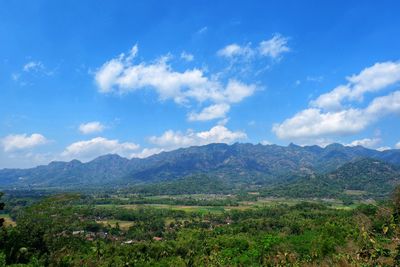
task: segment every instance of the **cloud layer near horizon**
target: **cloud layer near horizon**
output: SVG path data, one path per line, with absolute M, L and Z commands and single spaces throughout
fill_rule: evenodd
M 347 78 L 349 84 L 341 85 L 329 92 L 321 95 L 317 98 L 309 102 L 309 107 L 296 113 L 294 116 L 274 125 L 272 130 L 278 138 L 282 139 L 302 142 L 306 142 L 311 139 L 325 138 L 329 138 L 359 133 L 382 118 L 391 114 L 398 114 L 400 111 L 400 90 L 391 92 L 382 96 L 377 96 L 364 107 L 360 107 L 366 94 L 377 93 L 397 85 L 400 80 L 400 63 L 396 62 L 375 63 L 374 65 L 363 70 L 358 75 L 353 75 Z

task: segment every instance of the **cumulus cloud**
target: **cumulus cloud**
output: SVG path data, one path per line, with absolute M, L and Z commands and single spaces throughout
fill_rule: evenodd
M 366 93 L 371 92 L 376 92 L 386 88 L 391 85 L 400 81 L 400 63 L 396 62 L 375 63 L 374 65 L 363 70 L 358 74 L 347 77 L 348 83 L 345 85 L 341 85 L 329 92 L 321 95 L 315 100 L 311 102 L 312 106 L 328 110 L 336 110 L 342 108 L 342 102 L 345 100 L 353 100 L 361 101 Z
M 148 138 L 149 142 L 155 146 L 150 148 L 145 148 L 140 151 L 136 152 L 130 154 L 130 157 L 143 158 L 147 157 L 166 151 L 170 151 L 175 149 L 187 147 L 192 146 L 197 146 L 204 145 L 212 143 L 226 143 L 230 144 L 240 140 L 247 139 L 246 133 L 241 131 L 232 131 L 222 125 L 216 125 L 209 130 L 197 132 L 190 129 L 185 132 L 169 130 L 165 131 L 161 136 L 152 136 Z
M 181 58 L 182 59 L 188 62 L 190 62 L 194 60 L 194 55 L 186 52 L 184 51 L 183 51 L 180 56 Z
M 101 93 L 106 93 L 111 91 L 114 84 L 123 71 L 124 70 L 124 66 L 120 59 L 114 59 L 105 63 L 99 70 L 96 74 L 95 79 L 97 84 L 99 88 Z
M 396 149 L 400 149 L 400 142 L 398 142 L 395 146 Z
M 247 137 L 246 133 L 239 131 L 232 131 L 225 127 L 226 126 L 218 125 L 213 127 L 207 131 L 196 132 L 192 130 L 189 130 L 184 133 L 177 131 L 170 130 L 166 131 L 163 135 L 159 136 L 153 136 L 148 139 L 153 144 L 163 148 L 169 149 L 173 149 L 183 147 L 193 146 L 204 145 L 212 143 L 232 143 L 239 140 L 246 139 Z
M 400 69 L 398 63 L 388 62 L 375 64 L 371 67 L 365 69 L 357 75 L 346 78 L 351 82 L 347 85 L 342 85 L 310 102 L 310 107 L 297 113 L 292 117 L 285 120 L 282 123 L 274 124 L 272 130 L 280 139 L 289 139 L 306 140 L 312 138 L 319 138 L 353 134 L 359 133 L 367 127 L 376 122 L 381 118 L 387 115 L 400 112 L 400 91 L 395 91 L 387 95 L 376 97 L 364 108 L 356 107 L 345 107 L 342 105 L 344 100 L 360 100 L 366 92 L 375 92 L 381 90 L 397 83 L 400 79 Z
M 30 135 L 24 134 L 15 134 L 9 135 L 1 139 L 1 143 L 4 151 L 8 152 L 27 149 L 33 148 L 40 145 L 46 144 L 48 141 L 43 135 L 36 133 L 34 133 Z
M 61 157 L 64 159 L 78 159 L 82 161 L 88 161 L 93 159 L 101 155 L 108 154 L 118 154 L 125 157 L 129 157 L 139 149 L 139 145 L 133 143 L 127 142 L 120 142 L 116 139 L 112 140 L 101 137 L 97 137 L 89 140 L 75 142 L 70 145 L 62 152 Z
M 230 111 L 230 104 L 235 103 L 241 102 L 245 98 L 252 95 L 256 89 L 256 85 L 247 85 L 240 82 L 236 80 L 230 80 L 227 85 L 225 90 L 221 94 L 219 103 L 205 107 L 202 111 L 198 113 L 194 112 L 190 113 L 188 117 L 189 121 L 205 121 L 220 118 L 225 118 L 226 114 Z
M 318 137 L 320 136 L 336 134 L 349 134 L 358 132 L 366 127 L 369 123 L 369 118 L 363 115 L 362 110 L 352 109 L 335 112 L 322 113 L 321 110 L 313 108 L 309 108 L 298 113 L 291 118 L 287 119 L 282 124 L 275 124 L 273 127 L 273 131 L 280 139 L 292 139 Z
M 176 102 L 181 103 L 189 98 L 193 98 L 198 101 L 215 100 L 220 97 L 220 84 L 205 77 L 203 71 L 196 69 L 187 70 L 183 72 L 174 71 L 168 63 L 168 58 L 162 58 L 156 62 L 150 64 L 142 63 L 134 65 L 127 63 L 124 55 L 105 63 L 97 72 L 95 78 L 100 91 L 104 93 L 111 92 L 127 93 L 128 92 L 146 88 L 151 88 L 155 89 L 163 100 L 172 99 Z
M 363 139 L 355 140 L 348 144 L 345 145 L 348 146 L 361 146 L 369 148 L 375 148 L 381 141 L 381 139 L 379 138 L 365 138 Z
M 81 124 L 80 123 L 79 130 L 82 134 L 90 134 L 102 132 L 104 130 L 105 126 L 101 124 L 101 123 L 97 121 L 92 121 L 94 122 L 90 122 Z
M 205 103 L 222 104 L 228 105 L 232 103 L 237 103 L 254 93 L 256 85 L 248 85 L 234 79 L 230 79 L 226 85 L 221 81 L 215 78 L 208 78 L 203 71 L 195 68 L 182 71 L 175 71 L 168 63 L 168 57 L 164 57 L 152 63 L 143 63 L 134 64 L 132 60 L 134 57 L 131 52 L 127 55 L 122 54 L 118 57 L 106 62 L 95 74 L 95 80 L 101 93 L 117 93 L 122 94 L 142 89 L 150 88 L 155 90 L 158 94 L 161 100 L 172 100 L 179 104 L 187 104 L 193 101 L 201 104 Z M 137 52 L 137 45 L 134 51 L 135 57 Z
M 333 111 L 325 112 L 320 109 L 312 108 L 306 109 L 296 114 L 291 118 L 287 119 L 280 124 L 275 124 L 272 130 L 279 138 L 286 139 L 294 139 L 309 138 L 326 136 L 354 134 L 363 130 L 368 126 L 384 116 L 392 113 L 396 113 L 400 112 L 400 91 L 396 91 L 388 95 L 375 98 L 365 109 L 351 108 L 338 111 Z
M 217 104 L 209 106 L 205 108 L 199 113 L 193 113 L 189 114 L 189 118 L 188 116 L 189 121 L 205 121 L 220 118 L 224 118 L 229 110 L 230 106 L 224 103 L 220 103 L 222 104 Z
M 237 103 L 250 96 L 254 93 L 256 89 L 256 85 L 247 85 L 236 80 L 230 80 L 224 92 L 223 93 L 225 102 L 233 103 Z

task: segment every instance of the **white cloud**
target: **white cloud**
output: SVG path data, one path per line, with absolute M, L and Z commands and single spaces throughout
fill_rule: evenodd
M 364 111 L 370 116 L 374 117 L 382 117 L 382 116 L 394 113 L 399 113 L 400 111 L 400 91 L 393 91 L 395 92 L 389 94 L 385 96 L 377 97 L 372 101 Z
M 400 81 L 400 63 L 392 62 L 385 62 L 381 63 L 377 63 L 370 67 L 366 68 L 358 74 L 346 78 L 350 82 L 345 85 L 341 85 L 329 92 L 321 95 L 315 100 L 310 103 L 312 106 L 328 110 L 334 110 L 342 108 L 342 102 L 345 100 L 353 100 L 361 101 L 365 93 L 372 92 L 376 92 L 386 88 Z
M 234 132 L 225 127 L 226 126 L 218 125 L 207 131 L 197 132 L 189 130 L 184 133 L 177 131 L 177 132 L 170 130 L 166 131 L 163 135 L 159 136 L 153 136 L 149 138 L 150 142 L 158 146 L 169 150 L 178 148 L 183 147 L 204 145 L 212 143 L 232 143 L 239 140 L 246 139 L 247 137 L 246 133 L 239 131 Z
M 361 146 L 369 148 L 375 148 L 381 141 L 381 139 L 379 138 L 363 138 L 365 139 L 355 140 L 348 144 L 345 145 L 347 146 Z
M 245 46 L 241 46 L 237 44 L 234 43 L 234 44 L 227 45 L 227 46 L 217 51 L 217 55 L 222 57 L 231 58 L 240 56 L 248 58 L 254 55 L 254 51 L 253 50 L 250 46 L 250 44 L 249 44 Z
M 32 148 L 41 145 L 45 144 L 49 141 L 42 135 L 37 133 L 36 133 L 29 135 L 25 134 L 21 134 L 9 135 L 1 139 L 1 143 L 5 152 L 7 152 Z
M 252 95 L 256 89 L 256 85 L 247 85 L 236 80 L 230 80 L 223 94 L 224 95 L 225 101 L 232 103 L 237 103 L 242 101 L 243 99 Z
M 222 103 L 221 104 L 217 104 L 209 106 L 205 108 L 199 113 L 193 113 L 189 114 L 188 119 L 190 121 L 205 121 L 219 118 L 223 118 L 225 117 L 227 112 L 229 112 L 230 107 L 228 104 Z
M 125 93 L 146 88 L 154 88 L 163 100 L 172 99 L 179 104 L 185 101 L 189 98 L 193 98 L 198 101 L 213 100 L 220 97 L 220 85 L 218 82 L 209 80 L 200 69 L 187 70 L 183 72 L 177 72 L 172 70 L 171 66 L 166 63 L 167 59 L 163 58 L 156 62 L 151 64 L 142 63 L 135 65 L 126 64 L 123 56 L 105 63 L 96 74 L 95 78 L 101 93 L 114 92 Z
M 338 134 L 347 134 L 356 133 L 365 128 L 369 124 L 369 120 L 360 110 L 352 109 L 336 112 L 322 113 L 320 109 L 310 108 L 295 114 L 292 118 L 286 119 L 282 124 L 275 124 L 273 127 L 273 131 L 280 139 L 289 139 L 294 138 L 294 139 L 318 137 L 320 136 Z
M 330 92 L 325 94 L 320 95 L 316 100 L 311 101 L 310 105 L 318 108 L 322 108 L 326 110 L 337 110 L 342 108 L 342 103 L 341 103 L 344 97 L 350 93 L 351 89 L 347 86 L 342 85 L 337 87 Z
M 222 119 L 220 119 L 217 123 L 217 125 L 221 125 L 224 126 L 229 122 L 230 118 L 226 117 Z
M 129 63 L 130 62 L 137 56 L 138 52 L 138 46 L 136 43 L 131 49 L 129 52 L 128 56 L 126 57 L 126 61 Z M 122 54 L 121 57 L 123 56 Z
M 118 154 L 125 157 L 130 157 L 135 151 L 139 149 L 139 145 L 133 143 L 127 142 L 122 143 L 117 140 L 112 140 L 101 137 L 97 137 L 92 139 L 84 141 L 79 141 L 71 144 L 62 152 L 61 157 L 64 159 L 78 159 L 84 161 L 88 161 L 105 154 Z
M 392 114 L 400 112 L 400 91 L 395 91 L 387 95 L 376 97 L 365 108 L 355 107 L 343 107 L 342 103 L 344 99 L 353 100 L 361 99 L 366 92 L 376 92 L 394 84 L 400 80 L 399 64 L 391 62 L 378 63 L 369 68 L 364 69 L 360 74 L 351 76 L 348 80 L 351 82 L 347 85 L 342 85 L 337 87 L 329 93 L 322 95 L 315 100 L 310 102 L 310 107 L 297 113 L 292 117 L 285 120 L 282 123 L 273 125 L 272 131 L 281 139 L 289 139 L 306 140 L 343 135 L 355 134 L 360 132 L 386 115 Z
M 388 114 L 400 112 L 400 91 L 396 91 L 388 95 L 375 98 L 366 108 L 362 109 L 352 108 L 336 111 L 323 112 L 321 109 L 313 108 L 306 109 L 296 114 L 292 118 L 286 119 L 282 124 L 275 124 L 273 127 L 273 131 L 279 138 L 286 139 L 309 138 L 325 136 L 353 134 L 361 131 L 380 118 Z
M 235 59 L 239 58 L 248 59 L 246 60 L 256 57 L 269 57 L 272 59 L 278 59 L 283 53 L 291 51 L 287 44 L 288 38 L 284 37 L 279 34 L 275 34 L 271 39 L 262 41 L 259 44 L 257 48 L 252 48 L 250 43 L 243 46 L 235 43 L 230 44 L 221 49 L 217 51 L 217 56 L 224 57 L 230 59 Z
M 81 124 L 80 123 L 79 130 L 82 134 L 90 134 L 102 132 L 104 130 L 105 126 L 101 124 L 101 123 L 97 121 L 92 121 L 94 122 L 90 122 Z
M 221 93 L 220 98 L 221 103 L 216 104 L 206 107 L 199 113 L 191 112 L 188 117 L 189 121 L 205 121 L 220 118 L 224 118 L 230 109 L 230 103 L 236 103 L 240 102 L 245 98 L 252 95 L 256 89 L 256 85 L 247 85 L 235 80 L 230 80 L 227 85 L 226 89 Z
M 162 149 L 163 148 L 144 148 L 143 150 L 137 153 L 135 153 L 131 154 L 131 157 L 134 158 L 145 158 L 153 155 L 158 154 L 166 150 Z
M 268 56 L 274 59 L 278 58 L 281 54 L 285 53 L 290 51 L 290 48 L 287 46 L 288 38 L 284 37 L 283 36 L 279 34 L 275 34 L 270 40 L 268 40 L 260 42 L 259 46 L 259 50 L 260 54 L 264 56 Z
M 120 59 L 114 59 L 105 63 L 99 70 L 96 74 L 95 79 L 100 90 L 100 92 L 106 93 L 111 91 L 114 84 L 118 78 L 119 75 L 121 75 L 124 69 L 124 66 Z
M 272 143 L 270 141 L 266 140 L 262 140 L 260 143 L 260 144 L 265 145 L 271 145 Z
M 31 61 L 27 63 L 23 66 L 23 71 L 27 72 L 36 71 L 41 71 L 45 69 L 45 68 L 42 62 L 38 61 Z
M 115 92 L 121 94 L 147 88 L 154 89 L 158 94 L 161 100 L 173 99 L 178 104 L 188 103 L 195 101 L 201 104 L 208 102 L 215 104 L 225 103 L 227 105 L 231 103 L 237 103 L 254 93 L 256 85 L 248 85 L 234 79 L 230 79 L 225 86 L 221 81 L 214 78 L 208 78 L 202 70 L 194 68 L 186 70 L 182 72 L 174 71 L 168 63 L 168 57 L 164 57 L 155 62 L 148 64 L 143 62 L 138 64 L 134 64 L 129 60 L 129 56 L 123 54 L 118 57 L 107 62 L 96 72 L 95 79 L 101 93 L 107 93 Z M 135 55 L 138 52 L 136 48 Z
M 387 146 L 382 146 L 384 147 L 380 147 L 375 150 L 377 150 L 382 152 L 383 151 L 389 150 L 392 149 L 391 147 Z
M 52 70 L 47 68 L 41 61 L 29 61 L 23 65 L 21 70 L 20 72 L 16 72 L 11 75 L 11 79 L 15 82 L 19 83 L 20 86 L 24 86 L 31 85 L 31 82 L 27 81 L 26 77 L 36 77 L 51 76 L 55 74 L 56 68 Z
M 396 149 L 400 149 L 400 142 L 398 142 L 395 146 Z
M 319 138 L 305 139 L 300 139 L 296 141 L 299 146 L 311 146 L 316 145 L 322 148 L 323 148 L 333 143 L 342 143 L 335 140 L 330 139 L 332 138 L 317 137 Z
M 377 63 L 371 67 L 365 69 L 357 75 L 353 75 L 347 78 L 352 85 L 353 85 L 352 92 L 350 96 L 352 98 L 358 98 L 362 97 L 364 93 L 377 91 L 390 85 L 400 81 L 400 63 L 390 62 L 385 62 L 381 63 Z
M 188 62 L 190 62 L 194 60 L 194 55 L 186 52 L 184 51 L 183 51 L 180 56 L 181 58 L 182 59 Z

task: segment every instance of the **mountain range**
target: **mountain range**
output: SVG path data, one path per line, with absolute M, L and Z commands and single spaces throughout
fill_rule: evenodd
M 231 145 L 225 144 L 213 144 L 183 148 L 168 152 L 163 152 L 143 159 L 137 158 L 127 159 L 114 154 L 101 156 L 91 161 L 85 163 L 75 160 L 68 162 L 52 162 L 46 165 L 28 169 L 6 169 L 0 170 L 0 188 L 47 188 L 51 187 L 64 188 L 123 187 L 141 184 L 175 181 L 191 175 L 203 174 L 234 185 L 248 187 L 277 186 L 277 190 L 285 184 L 295 186 L 317 177 L 319 182 L 328 181 L 332 184 L 343 184 L 346 179 L 354 179 L 364 168 L 345 175 L 338 172 L 336 181 L 329 181 L 326 177 L 340 167 L 365 159 L 371 159 L 363 163 L 371 167 L 371 173 L 383 173 L 378 170 L 372 171 L 377 165 L 374 160 L 379 160 L 380 163 L 392 166 L 400 166 L 400 150 L 393 150 L 379 151 L 358 146 L 351 147 L 338 144 L 332 144 L 323 148 L 318 146 L 300 146 L 293 144 L 286 146 L 236 143 Z M 396 172 L 390 174 L 390 179 L 396 176 Z

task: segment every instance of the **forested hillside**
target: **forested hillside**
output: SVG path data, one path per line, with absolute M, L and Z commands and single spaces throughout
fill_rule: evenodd
M 391 200 L 378 204 L 361 204 L 352 208 L 339 208 L 325 203 L 309 202 L 277 203 L 272 205 L 247 207 L 211 208 L 207 211 L 197 207 L 188 210 L 181 206 L 171 209 L 164 206 L 94 205 L 87 196 L 73 195 L 58 195 L 43 199 L 23 207 L 14 206 L 9 212 L 5 226 L 0 229 L 0 265 L 21 264 L 16 266 L 396 266 L 400 263 L 399 190 Z
M 203 174 L 240 185 L 265 185 L 289 179 L 294 176 L 314 174 L 318 175 L 331 172 L 344 164 L 364 158 L 377 159 L 395 165 L 400 165 L 400 150 L 379 151 L 364 148 L 360 146 L 354 147 L 348 147 L 337 144 L 333 144 L 323 148 L 316 146 L 307 146 L 303 147 L 292 144 L 288 146 L 241 144 L 237 143 L 232 145 L 222 144 L 212 144 L 203 146 L 184 148 L 169 152 L 165 152 L 142 159 L 134 158 L 130 160 L 116 155 L 106 155 L 85 163 L 75 160 L 68 162 L 53 162 L 48 165 L 29 169 L 8 169 L 0 170 L 0 186 L 4 188 L 10 187 L 25 188 L 44 188 L 49 187 L 56 188 L 109 187 L 123 186 L 174 180 L 192 175 Z

